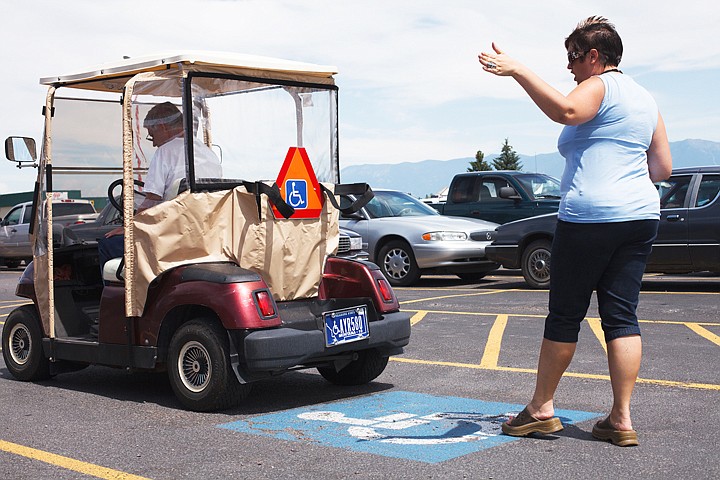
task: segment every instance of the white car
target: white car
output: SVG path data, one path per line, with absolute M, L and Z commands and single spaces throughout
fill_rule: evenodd
M 23 260 L 27 265 L 33 256 L 29 233 L 29 228 L 32 217 L 32 202 L 25 202 L 14 206 L 0 222 L 0 264 L 4 264 L 9 268 L 17 268 Z M 92 203 L 87 200 L 73 199 L 53 200 L 53 213 L 54 223 L 58 228 L 93 221 L 97 218 L 97 214 Z
M 371 260 L 377 264 L 393 286 L 406 286 L 414 284 L 422 274 L 454 274 L 465 280 L 478 280 L 500 266 L 486 258 L 485 247 L 493 241 L 497 224 L 477 219 L 443 216 L 424 203 L 402 192 L 387 190 L 374 190 L 375 196 L 360 212 L 349 215 L 341 215 L 340 225 L 361 234 L 363 241 L 363 248 L 368 251 Z M 350 203 L 353 197 L 341 197 L 341 208 Z

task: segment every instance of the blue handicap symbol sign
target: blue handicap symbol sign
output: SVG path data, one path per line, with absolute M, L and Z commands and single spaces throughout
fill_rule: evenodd
M 285 189 L 284 189 L 286 198 L 285 201 L 294 208 L 298 209 L 307 208 L 308 206 L 308 194 L 307 181 L 303 179 L 287 179 L 285 183 Z
M 376 394 L 365 397 L 293 409 L 223 424 L 218 427 L 244 433 L 265 436 L 292 441 L 317 443 L 328 446 L 429 463 L 437 463 L 514 441 L 519 438 L 502 435 L 500 425 L 511 415 L 516 415 L 525 405 L 491 402 L 457 397 L 435 396 L 410 392 L 397 391 Z M 564 425 L 599 417 L 600 413 L 566 410 L 555 410 Z

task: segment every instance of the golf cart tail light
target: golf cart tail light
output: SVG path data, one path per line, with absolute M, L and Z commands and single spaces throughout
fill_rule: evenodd
M 386 279 L 377 279 L 379 289 L 382 297 L 383 301 L 388 303 L 393 301 L 393 293 L 392 289 Z
M 275 316 L 275 312 L 274 303 L 270 294 L 267 290 L 257 291 L 255 295 L 256 297 L 256 302 L 258 306 L 260 312 L 263 317 L 270 317 Z

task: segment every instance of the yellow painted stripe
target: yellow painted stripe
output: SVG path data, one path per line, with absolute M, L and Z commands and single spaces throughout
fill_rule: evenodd
M 642 291 L 640 295 L 720 295 L 720 293 L 716 292 L 682 292 L 660 291 L 656 292 L 646 291 Z
M 4 304 L 0 305 L 0 309 L 11 308 L 12 308 L 24 305 L 30 304 L 33 302 L 22 302 L 18 303 L 17 301 L 14 301 L 14 303 L 8 304 Z
M 461 315 L 484 316 L 491 316 L 496 317 L 499 315 L 504 315 L 504 313 L 480 312 L 449 311 L 439 310 L 423 310 L 407 309 L 403 308 L 402 310 L 408 312 L 414 312 L 423 311 L 427 313 L 441 314 L 448 315 Z M 513 317 L 536 318 L 540 318 L 544 319 L 547 315 L 523 314 L 509 314 L 509 316 Z
M 491 329 L 480 364 L 480 366 L 488 368 L 497 368 L 503 335 L 508 321 L 508 315 L 498 315 Z
M 390 357 L 390 360 L 395 362 L 426 365 L 451 367 L 495 371 L 506 371 L 511 372 L 537 374 L 537 370 L 533 369 L 510 367 L 485 367 L 479 364 L 471 364 L 456 362 L 436 361 L 432 361 L 399 357 Z M 685 382 L 666 380 L 638 378 L 636 383 L 647 384 L 651 384 L 670 387 L 720 391 L 720 384 L 709 384 L 694 382 Z M 603 380 L 610 381 L 609 375 L 580 373 L 576 372 L 565 372 L 563 376 L 568 377 Z
M 600 318 L 587 318 L 588 323 L 590 326 L 593 332 L 601 344 L 607 356 L 607 345 L 604 338 L 604 333 L 602 329 L 601 322 Z
M 9 442 L 0 440 L 0 450 L 10 453 L 39 461 L 73 471 L 103 479 L 122 480 L 141 480 L 146 478 L 84 462 L 67 457 Z
M 418 311 L 411 317 L 410 322 L 411 322 L 411 326 L 416 324 L 422 320 L 428 312 L 424 311 L 420 310 L 421 311 Z
M 499 293 L 512 292 L 517 291 L 514 289 L 510 289 L 506 290 L 496 290 L 480 292 L 473 293 L 459 294 L 436 296 L 400 302 L 401 305 L 426 301 L 434 301 L 442 299 L 461 297 L 469 297 L 485 295 L 489 295 Z
M 482 312 L 447 311 L 441 310 L 424 310 L 408 309 L 404 308 L 403 311 L 410 312 L 414 312 L 423 311 L 427 313 L 450 315 L 462 315 L 485 316 L 495 316 L 502 315 L 502 313 Z M 681 321 L 659 320 L 645 320 L 639 319 L 639 323 L 679 325 L 686 325 L 688 322 L 696 325 L 720 326 L 720 322 L 691 322 Z M 509 314 L 509 317 L 534 318 L 540 318 L 544 319 L 547 315 L 529 314 L 516 313 L 518 314 Z
M 696 323 L 686 323 L 685 325 L 699 335 L 713 343 L 720 346 L 720 336 L 717 335 Z

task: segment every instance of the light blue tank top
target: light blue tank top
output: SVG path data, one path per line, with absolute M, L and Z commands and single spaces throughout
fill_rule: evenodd
M 561 182 L 561 199 L 558 218 L 564 221 L 578 223 L 593 223 L 616 222 L 650 219 L 659 219 L 659 195 L 649 176 L 646 153 L 657 125 L 658 109 L 654 100 L 648 92 L 628 76 L 617 72 L 598 75 L 605 85 L 605 94 L 597 114 L 592 120 L 577 126 L 565 126 L 558 140 L 558 150 L 565 159 L 566 163 Z

